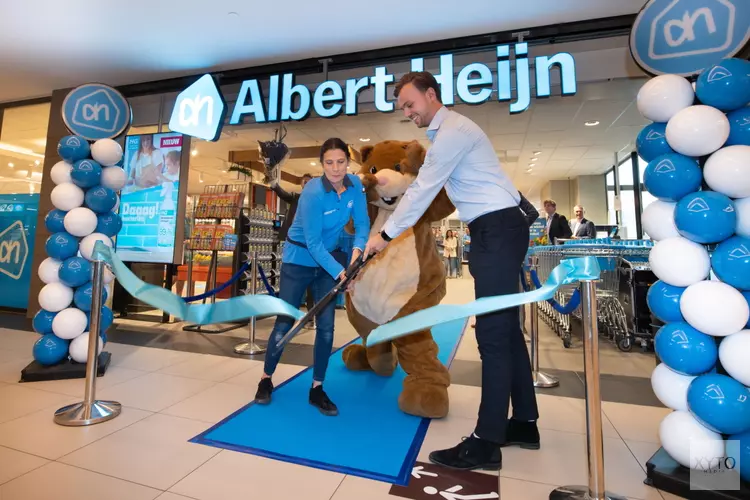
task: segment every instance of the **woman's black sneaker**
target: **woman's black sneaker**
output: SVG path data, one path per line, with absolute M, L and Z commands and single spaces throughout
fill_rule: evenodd
M 321 385 L 310 389 L 309 398 L 309 403 L 318 408 L 320 412 L 327 416 L 334 416 L 338 415 L 338 410 L 335 404 L 331 401 L 323 390 L 322 384 Z
M 259 383 L 257 392 L 255 398 L 256 402 L 260 404 L 266 404 L 270 403 L 271 399 L 271 394 L 273 390 L 273 384 L 270 378 L 263 378 Z

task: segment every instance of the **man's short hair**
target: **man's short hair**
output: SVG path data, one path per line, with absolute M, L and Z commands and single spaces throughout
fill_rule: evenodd
M 304 173 L 306 174 L 303 174 L 302 179 L 308 178 L 306 179 L 312 180 L 312 175 L 308 173 Z
M 436 97 L 439 102 L 442 102 L 441 97 L 441 92 L 440 87 L 435 77 L 430 72 L 424 71 L 419 72 L 411 72 L 404 74 L 394 88 L 394 97 L 398 98 L 402 88 L 409 83 L 413 84 L 416 88 L 422 92 L 425 92 L 431 88 L 435 91 Z
M 548 199 L 546 200 L 544 200 L 543 205 L 545 206 L 549 204 L 550 205 L 554 207 L 556 207 L 556 203 L 554 200 Z

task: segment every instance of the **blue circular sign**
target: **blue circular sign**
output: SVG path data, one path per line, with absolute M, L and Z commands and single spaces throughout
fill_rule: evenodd
M 652 75 L 673 74 L 687 77 L 695 75 L 726 58 L 732 58 L 746 47 L 750 41 L 750 3 L 746 0 L 648 0 L 637 16 L 630 34 L 629 46 L 633 59 L 646 72 Z
M 67 95 L 62 106 L 62 114 L 64 123 L 71 133 L 82 137 L 90 141 L 115 138 L 125 132 L 131 123 L 132 111 L 127 99 L 119 92 L 113 88 L 106 85 L 95 83 L 89 83 L 76 88 Z

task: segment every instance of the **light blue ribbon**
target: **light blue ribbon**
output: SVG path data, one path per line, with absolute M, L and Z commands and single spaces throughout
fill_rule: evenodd
M 276 297 L 267 295 L 250 295 L 233 298 L 211 304 L 188 304 L 179 296 L 163 288 L 143 282 L 126 267 L 113 250 L 100 241 L 96 242 L 92 259 L 104 261 L 112 270 L 121 286 L 135 298 L 182 320 L 200 325 L 231 322 L 254 317 L 287 316 L 299 320 L 305 315 L 301 310 Z
M 560 264 L 554 268 L 550 276 L 542 287 L 530 292 L 482 298 L 463 305 L 437 305 L 398 319 L 380 326 L 371 332 L 367 338 L 366 345 L 371 346 L 396 339 L 440 324 L 499 311 L 524 304 L 547 300 L 553 297 L 559 287 L 581 281 L 598 280 L 600 276 L 600 268 L 596 257 L 589 256 L 562 260 Z

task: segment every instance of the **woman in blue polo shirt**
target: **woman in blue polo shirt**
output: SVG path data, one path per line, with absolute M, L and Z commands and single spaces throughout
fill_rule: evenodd
M 320 160 L 323 166 L 324 176 L 308 181 L 302 191 L 294 220 L 288 232 L 282 258 L 279 297 L 290 304 L 300 304 L 308 287 L 312 287 L 315 303 L 321 300 L 345 274 L 345 268 L 360 255 L 367 241 L 370 229 L 366 198 L 361 180 L 355 175 L 347 174 L 350 158 L 348 146 L 340 139 L 331 137 L 321 147 Z M 316 317 L 317 326 L 314 353 L 313 385 L 309 394 L 309 402 L 326 415 L 333 416 L 338 414 L 337 406 L 328 398 L 322 387 L 333 345 L 335 304 L 332 300 Z M 271 333 L 265 358 L 264 374 L 258 386 L 256 402 L 263 404 L 270 404 L 273 388 L 272 377 L 283 351 L 283 347 L 277 349 L 277 344 L 293 325 L 293 319 L 279 316 Z M 338 248 L 338 243 L 346 225 L 353 218 L 355 235 L 351 260 L 347 262 L 347 254 Z

